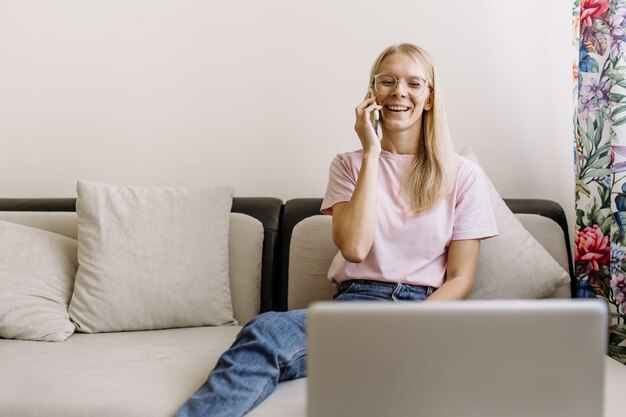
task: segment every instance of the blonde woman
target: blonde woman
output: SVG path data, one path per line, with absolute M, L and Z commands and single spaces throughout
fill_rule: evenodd
M 337 155 L 331 163 L 328 185 L 321 209 L 322 213 L 332 215 L 333 239 L 340 251 L 330 266 L 329 277 L 337 286 L 335 301 L 424 301 L 468 298 L 473 284 L 481 240 L 497 234 L 496 224 L 480 169 L 473 163 L 453 153 L 439 82 L 431 58 L 423 49 L 411 44 L 399 44 L 385 49 L 373 64 L 367 96 L 356 108 L 355 130 L 361 143 L 361 149 Z M 204 384 L 181 408 L 177 417 L 206 416 L 242 416 L 273 392 L 279 382 L 306 376 L 306 310 L 262 313 L 244 327 L 229 350 L 224 353 Z

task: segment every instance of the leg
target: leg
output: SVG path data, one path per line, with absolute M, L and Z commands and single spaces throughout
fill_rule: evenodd
M 287 312 L 272 312 L 261 314 L 246 325 L 241 331 L 233 344 L 221 357 L 205 383 L 193 396 L 189 398 L 179 411 L 176 417 L 213 417 L 226 416 L 231 417 L 242 416 L 253 408 L 274 391 L 279 381 L 306 377 L 305 359 L 306 355 L 306 310 L 296 310 Z

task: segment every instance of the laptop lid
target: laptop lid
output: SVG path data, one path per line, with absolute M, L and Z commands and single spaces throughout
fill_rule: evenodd
M 405 303 L 381 303 L 339 302 L 314 304 L 310 309 L 308 319 L 308 417 L 400 417 L 415 416 L 438 417 L 601 417 L 603 404 L 604 362 L 607 332 L 607 307 L 601 300 L 510 300 L 502 301 L 473 300 L 459 302 Z

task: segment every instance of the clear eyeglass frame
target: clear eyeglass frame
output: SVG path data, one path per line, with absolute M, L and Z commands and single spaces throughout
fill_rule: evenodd
M 373 76 L 371 83 L 372 88 L 380 95 L 387 95 L 395 90 L 400 80 L 394 75 L 390 73 L 381 73 Z M 411 98 L 416 98 L 422 95 L 427 87 L 432 88 L 428 80 L 421 77 L 412 77 L 408 80 L 419 80 L 422 84 L 418 87 L 411 87 L 409 81 L 404 80 L 404 89 Z M 386 80 L 390 81 L 393 80 L 394 82 L 393 86 L 389 85 L 382 85 L 378 81 L 381 77 L 390 77 Z

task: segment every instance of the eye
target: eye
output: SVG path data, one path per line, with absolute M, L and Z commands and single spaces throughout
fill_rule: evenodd
M 408 80 L 408 86 L 411 88 L 421 88 L 425 85 L 424 81 L 418 79 Z
M 384 86 L 391 86 L 395 85 L 395 81 L 394 80 L 386 79 L 382 79 L 384 80 L 380 80 L 380 84 Z
M 385 75 L 381 75 L 376 78 L 376 81 L 384 85 L 391 85 L 395 84 L 396 81 L 394 77 L 390 75 L 386 74 Z

